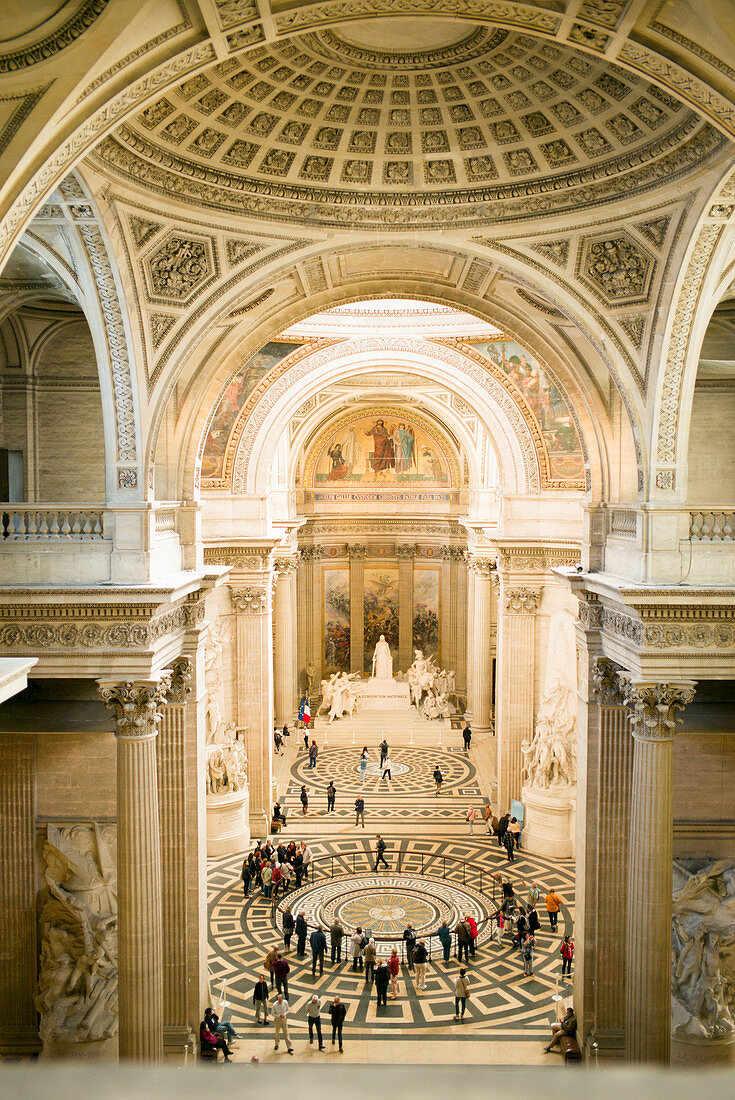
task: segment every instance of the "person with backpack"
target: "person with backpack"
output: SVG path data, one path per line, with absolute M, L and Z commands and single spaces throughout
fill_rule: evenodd
M 524 965 L 524 976 L 529 977 L 533 977 L 534 973 L 533 969 L 534 955 L 535 938 L 530 932 L 525 934 L 521 944 L 521 954 Z
M 355 809 L 356 815 L 355 828 L 360 823 L 364 829 L 365 825 L 364 818 L 365 803 L 362 796 L 358 796 L 355 801 Z
M 455 928 L 457 936 L 457 959 L 461 964 L 463 953 L 465 962 L 469 963 L 469 944 L 471 935 L 470 926 L 465 920 L 459 922 Z
M 376 840 L 376 846 L 375 850 L 376 854 L 376 860 L 374 868 L 374 872 L 377 872 L 379 864 L 382 862 L 386 869 L 390 869 L 384 855 L 387 846 L 380 835 L 377 835 Z
M 560 951 L 562 958 L 562 977 L 566 974 L 571 975 L 572 967 L 572 961 L 574 953 L 574 944 L 570 935 L 565 935 Z
M 369 755 L 368 747 L 364 745 L 360 758 L 360 782 L 364 784 Z
M 443 781 L 443 775 L 440 769 L 438 764 L 437 764 L 433 773 L 433 777 L 435 781 L 436 787 L 436 797 L 440 794 Z
M 454 992 L 455 996 L 455 1020 L 464 1019 L 466 1006 L 466 1002 L 470 995 L 469 986 L 469 982 L 466 976 L 466 969 L 460 968 L 459 975 L 456 980 Z M 461 1007 L 461 1017 L 460 1014 L 460 1005 Z
M 403 934 L 403 939 L 405 943 L 406 953 L 406 959 L 408 970 L 414 970 L 414 950 L 417 940 L 417 936 L 413 926 L 409 923 Z

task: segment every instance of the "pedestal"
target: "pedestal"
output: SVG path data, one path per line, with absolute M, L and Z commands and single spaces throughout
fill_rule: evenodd
M 358 702 L 358 711 L 397 710 L 410 710 L 411 706 L 410 697 L 410 689 L 407 682 L 402 683 L 394 680 L 371 679 L 360 685 L 360 692 Z
M 735 1037 L 720 1039 L 681 1037 L 674 1035 L 671 1041 L 671 1066 L 690 1067 L 723 1067 L 735 1065 Z
M 215 795 L 208 794 L 206 798 L 207 824 L 207 856 L 214 857 L 238 853 L 246 850 L 250 842 L 249 809 L 249 793 L 247 789 L 235 792 Z
M 568 787 L 552 789 L 548 792 L 534 788 L 523 787 L 522 792 L 522 800 L 524 807 L 524 821 L 522 837 L 523 849 L 532 854 L 560 858 L 570 858 L 573 852 L 573 847 L 571 835 L 573 789 Z
M 118 1040 L 117 1036 L 102 1040 L 85 1042 L 73 1042 L 54 1039 L 45 1041 L 42 1051 L 39 1056 L 39 1061 L 56 1061 L 61 1060 L 91 1062 L 116 1063 L 118 1059 Z

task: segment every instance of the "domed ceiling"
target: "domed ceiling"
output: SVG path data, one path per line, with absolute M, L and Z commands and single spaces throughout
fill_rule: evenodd
M 446 222 L 446 205 L 452 205 L 452 220 L 467 222 L 514 219 L 594 205 L 656 186 L 696 169 L 724 140 L 706 123 L 665 92 L 599 59 L 524 34 L 463 23 L 427 23 L 428 48 L 409 53 L 386 48 L 386 42 L 412 40 L 399 20 L 376 20 L 260 46 L 188 79 L 126 123 L 98 149 L 94 160 L 107 171 L 195 204 L 278 219 L 356 225 Z

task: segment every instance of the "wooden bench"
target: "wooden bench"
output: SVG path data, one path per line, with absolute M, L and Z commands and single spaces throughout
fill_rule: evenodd
M 582 1056 L 580 1047 L 576 1035 L 563 1035 L 560 1041 L 559 1046 L 565 1063 L 582 1061 Z
M 203 1062 L 210 1062 L 217 1063 L 219 1051 L 217 1047 L 211 1047 L 207 1045 L 203 1045 L 200 1041 L 199 1054 L 200 1060 Z

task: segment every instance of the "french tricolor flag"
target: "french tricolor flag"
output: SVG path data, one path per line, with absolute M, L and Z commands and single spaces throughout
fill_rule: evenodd
M 308 725 L 310 723 L 311 717 L 310 707 L 308 697 L 304 697 L 301 702 L 298 715 L 298 719 Z

